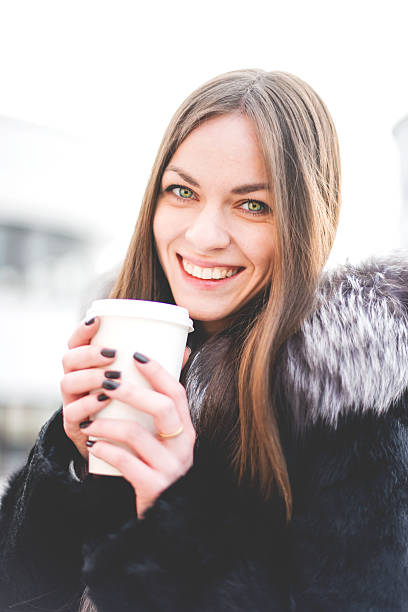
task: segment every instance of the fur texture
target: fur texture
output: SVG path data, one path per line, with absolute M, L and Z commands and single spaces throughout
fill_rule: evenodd
M 404 612 L 408 605 L 408 417 L 407 413 L 408 293 L 408 265 L 401 256 L 381 261 L 373 260 L 358 267 L 348 265 L 324 275 L 317 296 L 316 311 L 283 347 L 274 377 L 282 414 L 282 441 L 294 495 L 294 513 L 291 525 L 286 525 L 281 500 L 273 499 L 266 505 L 254 490 L 238 489 L 219 449 L 200 441 L 192 468 L 160 496 L 142 521 L 134 517 L 134 493 L 125 481 L 107 477 L 88 477 L 81 483 L 71 476 L 68 465 L 76 457 L 74 448 L 63 432 L 61 411 L 57 412 L 41 433 L 25 467 L 11 479 L 0 513 L 0 610 L 77 610 L 85 585 L 99 612 L 226 612 Z M 193 367 L 187 386 L 192 413 L 197 415 L 206 386 Z
M 300 331 L 289 338 L 282 348 L 276 374 L 276 392 L 281 393 L 290 405 L 294 421 L 299 430 L 322 419 L 335 428 L 339 417 L 350 412 L 372 410 L 379 414 L 385 412 L 392 403 L 399 400 L 408 384 L 408 256 L 400 252 L 383 259 L 373 258 L 359 265 L 346 264 L 323 274 L 316 296 L 316 306 L 314 312 L 303 324 Z M 200 361 L 209 359 L 206 346 L 193 357 L 186 385 L 193 420 L 197 423 L 207 383 L 200 375 Z
M 336 426 L 339 416 L 349 412 L 373 410 L 379 414 L 384 413 L 390 405 L 400 399 L 408 384 L 408 275 L 406 259 L 400 254 L 383 261 L 373 259 L 358 267 L 346 265 L 324 275 L 317 297 L 317 308 L 313 315 L 305 321 L 300 332 L 289 339 L 283 350 L 280 372 L 285 394 L 290 400 L 295 419 L 300 427 L 322 418 L 332 426 Z

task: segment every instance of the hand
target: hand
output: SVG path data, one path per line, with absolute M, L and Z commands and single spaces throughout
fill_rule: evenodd
M 98 330 L 100 322 L 96 317 L 91 324 L 81 323 L 74 332 L 68 342 L 69 349 L 64 355 L 62 360 L 64 373 L 60 386 L 63 402 L 63 423 L 66 434 L 72 441 L 84 459 L 88 461 L 88 449 L 86 445 L 88 434 L 80 428 L 80 424 L 96 414 L 111 402 L 111 398 L 106 394 L 89 394 L 90 391 L 101 387 L 105 378 L 104 374 L 106 370 L 96 369 L 105 366 L 107 370 L 115 359 L 115 350 L 97 345 L 90 345 L 90 342 Z M 189 349 L 186 348 L 183 364 L 183 368 L 189 356 Z M 113 355 L 107 358 L 106 354 Z
M 110 403 L 110 397 L 101 402 L 95 394 L 90 395 L 89 392 L 94 389 L 100 388 L 104 379 L 104 370 L 95 369 L 104 366 L 109 367 L 115 359 L 115 350 L 96 345 L 90 345 L 91 340 L 98 330 L 100 322 L 96 317 L 91 324 L 81 323 L 74 332 L 68 342 L 68 350 L 63 357 L 62 361 L 64 373 L 60 386 L 63 402 L 63 421 L 66 434 L 72 441 L 84 459 L 88 460 L 88 450 L 86 446 L 87 434 L 79 427 L 80 423 L 88 419 Z M 105 355 L 112 354 L 111 358 Z
M 193 454 L 196 435 L 192 424 L 186 395 L 184 387 L 155 361 L 149 359 L 145 364 L 135 360 L 135 366 L 151 385 L 152 389 L 146 389 L 122 380 L 116 389 L 106 389 L 105 394 L 126 403 L 153 416 L 157 431 L 165 434 L 176 432 L 182 425 L 183 431 L 176 437 L 163 438 L 148 431 L 141 425 L 133 421 L 98 418 L 85 429 L 87 435 L 108 438 L 113 441 L 126 444 L 128 449 L 103 440 L 93 442 L 90 452 L 117 468 L 133 487 L 136 494 L 136 507 L 138 516 L 143 517 L 145 511 L 166 488 L 187 472 L 193 463 Z M 183 366 L 187 360 L 189 353 L 188 349 L 185 354 Z

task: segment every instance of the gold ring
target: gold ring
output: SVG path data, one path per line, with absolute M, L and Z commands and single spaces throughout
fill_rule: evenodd
M 158 432 L 158 435 L 163 438 L 171 438 L 176 437 L 182 433 L 184 429 L 184 427 L 182 424 L 181 427 L 176 431 L 175 432 L 166 434 L 167 433 Z

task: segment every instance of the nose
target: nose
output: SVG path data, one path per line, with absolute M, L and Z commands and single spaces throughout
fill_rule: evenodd
M 191 222 L 185 233 L 186 239 L 193 245 L 196 252 L 203 252 L 219 249 L 226 249 L 229 245 L 231 240 L 226 221 L 221 212 L 209 206 L 205 206 L 195 217 Z

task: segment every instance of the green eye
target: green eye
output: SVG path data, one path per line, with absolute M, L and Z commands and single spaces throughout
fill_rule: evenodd
M 174 190 L 179 192 L 180 197 L 185 198 L 191 198 L 193 195 L 193 193 L 191 189 L 184 187 L 178 187 Z
M 165 189 L 165 192 L 172 193 L 176 198 L 181 199 L 196 199 L 194 195 L 194 192 L 190 188 L 183 186 L 175 184 L 172 184 Z
M 262 206 L 260 202 L 254 201 L 248 201 L 248 210 L 250 210 L 252 212 L 259 212 L 262 210 Z
M 270 211 L 269 207 L 261 201 L 253 200 L 248 200 L 241 205 L 243 211 L 248 214 L 253 215 L 267 215 Z

